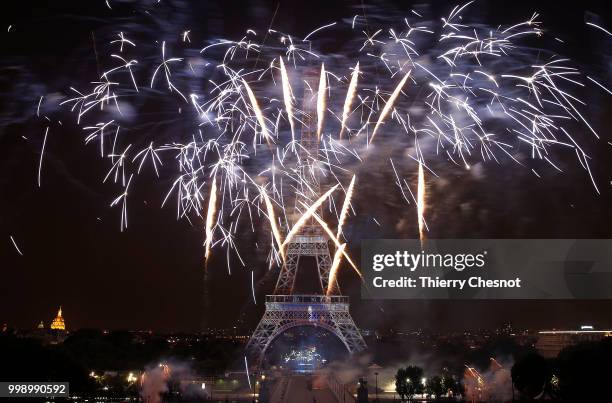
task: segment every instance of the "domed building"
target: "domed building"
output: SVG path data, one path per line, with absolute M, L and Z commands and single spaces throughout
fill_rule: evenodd
M 47 327 L 42 319 L 35 328 L 24 333 L 25 336 L 37 339 L 43 344 L 57 344 L 62 343 L 68 337 L 68 332 L 66 329 L 66 324 L 63 315 L 61 305 L 58 310 L 57 314 L 48 327 Z
M 50 329 L 53 330 L 66 331 L 66 328 L 64 319 L 62 315 L 62 309 L 60 305 L 57 315 L 53 320 L 50 326 Z
M 62 309 L 60 305 L 58 312 L 56 316 L 51 323 L 49 329 L 50 334 L 52 339 L 49 341 L 53 344 L 62 343 L 67 336 L 66 324 L 64 318 L 62 314 Z

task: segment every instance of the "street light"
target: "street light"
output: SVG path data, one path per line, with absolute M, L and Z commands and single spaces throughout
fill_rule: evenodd
M 376 403 L 378 403 L 378 372 L 375 372 L 375 389 Z
M 424 376 L 423 378 L 422 376 L 421 383 L 423 387 L 423 395 L 426 395 L 426 384 L 427 380 Z

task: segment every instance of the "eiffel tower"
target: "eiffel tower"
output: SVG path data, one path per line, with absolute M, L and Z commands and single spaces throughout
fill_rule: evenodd
M 340 289 L 335 278 L 329 293 L 327 293 L 332 262 L 327 237 L 319 224 L 311 219 L 287 245 L 285 260 L 276 283 L 274 294 L 266 296 L 265 313 L 247 344 L 247 352 L 256 359 L 259 367 L 263 366 L 266 350 L 277 337 L 290 328 L 301 326 L 319 327 L 331 332 L 342 342 L 351 354 L 366 349 L 366 344 L 349 312 L 349 297 L 340 295 Z M 320 189 L 317 172 L 318 140 L 316 131 L 312 129 L 313 117 L 317 98 L 318 78 L 317 70 L 307 69 L 304 78 L 305 84 L 302 105 L 303 113 L 298 166 L 302 182 L 296 194 L 296 209 L 298 213 L 307 205 L 319 197 Z M 294 294 L 299 264 L 301 256 L 315 257 L 318 277 L 321 288 L 321 294 Z

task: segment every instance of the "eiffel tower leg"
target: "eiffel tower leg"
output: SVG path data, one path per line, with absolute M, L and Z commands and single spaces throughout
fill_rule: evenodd
M 263 362 L 263 356 L 267 345 L 271 342 L 277 331 L 277 329 L 281 323 L 279 316 L 281 312 L 266 310 L 263 316 L 250 339 L 247 345 L 246 350 L 253 359 L 257 360 L 257 365 L 261 366 Z
M 281 294 L 292 295 L 296 278 L 300 255 L 300 245 L 298 244 L 290 243 L 287 248 L 286 259 L 285 263 L 282 267 L 275 288 L 275 294 Z
M 350 314 L 348 311 L 330 311 L 330 319 L 333 325 L 342 336 L 351 354 L 365 350 L 367 346 L 362 336 L 354 322 Z

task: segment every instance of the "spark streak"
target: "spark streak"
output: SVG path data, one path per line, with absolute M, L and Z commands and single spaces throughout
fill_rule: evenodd
M 372 142 L 381 124 L 382 124 L 386 117 L 393 107 L 394 103 L 401 92 L 402 88 L 406 82 L 410 75 L 411 71 L 410 69 L 397 86 L 387 101 L 381 113 L 380 114 L 370 139 L 370 143 Z
M 294 119 L 293 114 L 292 97 L 292 93 L 290 84 L 288 76 L 283 60 L 282 55 L 279 59 L 280 63 L 281 77 L 283 92 L 283 96 L 285 107 L 287 113 L 287 117 L 289 121 L 291 129 L 292 139 L 295 139 Z
M 49 128 L 48 126 L 47 126 L 44 137 L 39 161 L 38 172 L 38 186 L 41 187 L 41 175 L 43 160 L 45 149 L 48 134 Z
M 216 176 L 213 179 L 209 196 L 209 200 L 206 219 L 205 234 L 206 234 L 205 243 L 205 260 L 208 261 L 210 254 L 212 244 L 214 223 L 215 219 L 217 197 L 217 193 Z
M 418 218 L 419 236 L 421 241 L 425 240 L 424 239 L 424 224 L 425 202 L 426 198 L 425 191 L 426 193 L 423 166 L 421 162 L 419 162 L 418 176 L 417 197 L 417 210 Z
M 23 256 L 23 255 L 22 251 L 21 251 L 12 235 L 9 235 L 10 239 L 14 247 L 19 254 L 19 255 Z
M 313 216 L 318 223 L 324 230 L 334 244 L 336 248 L 340 248 L 341 242 L 335 236 L 325 221 L 317 214 L 313 214 Z M 347 260 L 356 273 L 362 278 L 363 277 L 360 271 L 356 265 L 350 257 L 346 251 L 343 251 L 343 255 Z
M 244 356 L 244 360 L 246 375 L 248 381 L 249 387 L 250 390 L 252 388 L 249 371 L 248 365 L 247 358 L 248 357 Z
M 255 305 L 256 303 L 255 289 L 254 278 L 254 272 L 252 269 L 251 274 L 251 286 L 253 301 Z
M 339 239 L 342 233 L 342 228 L 346 219 L 350 205 L 351 200 L 353 193 L 356 177 L 354 174 L 350 183 L 346 193 L 338 223 L 336 238 Z
M 612 91 L 600 83 L 589 76 L 587 76 L 587 80 L 588 79 L 594 83 L 605 91 L 609 94 L 612 95 Z
M 359 70 L 359 63 L 358 61 L 352 73 L 343 108 L 341 124 L 341 128 L 339 138 L 342 138 L 343 133 L 346 128 L 346 123 L 349 115 L 351 111 L 352 104 L 356 94 L 358 80 Z
M 326 76 L 324 64 L 321 64 L 321 67 L 319 83 L 317 101 L 317 140 L 320 140 L 323 127 L 324 117 L 325 112 L 326 108 L 326 97 L 325 99 L 326 91 Z
M 263 137 L 269 142 L 270 138 L 270 135 L 266 126 L 265 120 L 262 112 L 260 108 L 257 100 L 252 90 L 244 78 L 243 83 L 247 92 L 250 102 L 252 106 L 258 122 L 261 127 Z
M 611 36 L 612 36 L 612 32 L 611 32 L 604 28 L 594 23 L 588 22 L 586 24 L 593 27 L 598 29 L 602 31 Z
M 260 190 L 265 202 L 266 207 L 267 211 L 268 217 L 275 240 L 279 249 L 279 252 L 283 261 L 285 261 L 285 256 L 283 246 L 282 237 L 279 228 L 278 228 L 273 206 L 267 193 L 263 187 L 261 187 Z
M 281 246 L 281 248 L 286 246 L 293 238 L 299 231 L 303 226 L 313 215 L 316 211 L 323 203 L 337 188 L 340 184 L 337 184 L 331 188 L 309 207 L 306 211 L 298 220 L 294 225 L 284 241 Z
M 343 243 L 336 249 L 330 271 L 329 275 L 328 284 L 326 292 L 326 295 L 330 296 L 329 295 L 334 292 L 336 281 L 337 272 L 340 265 L 341 261 L 347 243 Z

